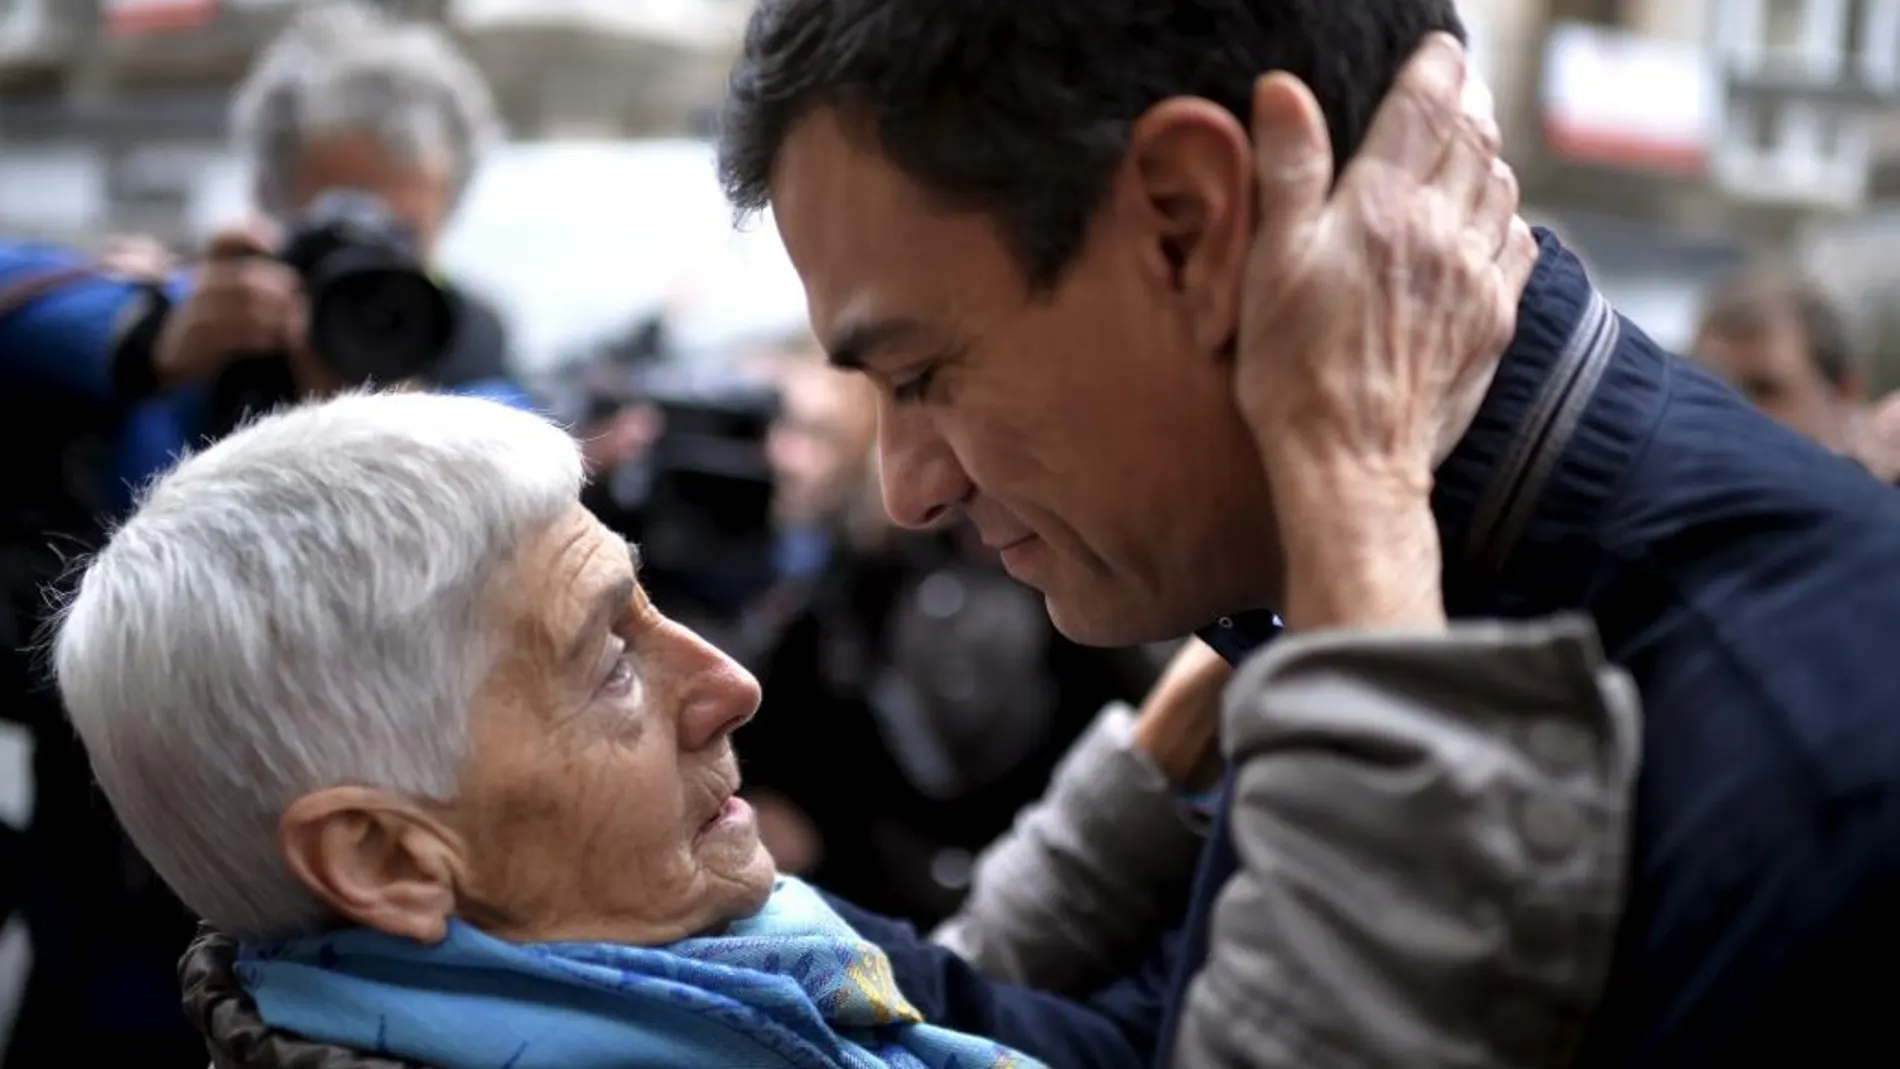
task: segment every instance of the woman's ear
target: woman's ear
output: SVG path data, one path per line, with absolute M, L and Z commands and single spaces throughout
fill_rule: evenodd
M 279 845 L 286 864 L 306 887 L 336 913 L 356 924 L 428 944 L 445 938 L 449 919 L 455 912 L 464 851 L 458 838 L 443 824 L 406 799 L 385 791 L 356 787 L 340 787 L 316 791 L 299 798 L 287 808 L 279 824 Z

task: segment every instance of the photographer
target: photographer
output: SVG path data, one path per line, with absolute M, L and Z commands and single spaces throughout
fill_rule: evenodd
M 233 135 L 251 170 L 256 206 L 266 221 L 229 226 L 214 237 L 185 297 L 166 315 L 151 352 L 154 365 L 209 391 L 195 415 L 222 427 L 246 410 L 370 380 L 452 389 L 525 405 L 526 397 L 508 378 L 505 334 L 495 311 L 471 295 L 428 273 L 439 238 L 497 127 L 492 98 L 480 75 L 439 28 L 423 23 L 399 24 L 370 6 L 335 3 L 304 13 L 268 48 L 234 98 Z M 364 325 L 330 322 L 331 304 L 347 307 Z M 364 339 L 374 329 L 388 329 L 389 339 Z M 325 336 L 348 342 L 324 346 Z

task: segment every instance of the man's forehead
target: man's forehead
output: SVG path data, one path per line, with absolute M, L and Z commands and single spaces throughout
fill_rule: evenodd
M 813 326 L 828 348 L 842 331 L 901 321 L 913 328 L 939 328 L 956 318 L 961 305 L 984 298 L 983 290 L 1011 279 L 1013 265 L 992 225 L 981 214 L 947 210 L 883 154 L 869 136 L 832 109 L 818 109 L 800 121 L 786 141 L 773 179 L 773 212 L 782 240 L 805 286 Z

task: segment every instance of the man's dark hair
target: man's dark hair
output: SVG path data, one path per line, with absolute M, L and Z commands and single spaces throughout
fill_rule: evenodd
M 766 207 L 777 156 L 794 125 L 816 108 L 835 105 L 863 124 L 889 159 L 948 206 L 991 214 L 1036 287 L 1051 286 L 1078 251 L 1139 116 L 1160 100 L 1189 94 L 1216 102 L 1247 123 L 1254 81 L 1271 70 L 1290 71 L 1311 88 L 1327 119 L 1336 159 L 1343 162 L 1357 151 L 1377 107 L 1405 62 L 1432 30 L 1465 36 L 1452 0 L 761 0 L 749 23 L 720 124 L 719 168 L 726 193 L 742 214 Z
M 1843 386 L 1860 372 L 1859 361 L 1847 319 L 1838 306 L 1812 282 L 1772 270 L 1753 270 L 1725 279 L 1713 289 L 1704 304 L 1695 338 L 1720 338 L 1735 341 L 1758 341 L 1783 323 L 1793 324 L 1814 367 L 1832 386 Z

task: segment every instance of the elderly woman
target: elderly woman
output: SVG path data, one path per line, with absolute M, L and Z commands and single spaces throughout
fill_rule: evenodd
M 892 985 L 887 964 L 803 885 L 778 881 L 744 801 L 729 736 L 758 705 L 757 684 L 733 662 L 653 610 L 637 584 L 637 555 L 577 504 L 583 466 L 571 437 L 537 417 L 466 398 L 360 395 L 264 420 L 185 462 L 159 484 L 88 570 L 58 636 L 59 684 L 104 790 L 135 841 L 179 896 L 210 923 L 246 940 L 238 972 L 265 1023 L 315 1040 L 441 1066 L 726 1065 L 1033 1065 L 994 1043 L 923 1025 Z
M 138 847 L 189 907 L 242 943 L 234 964 L 210 942 L 187 961 L 188 998 L 220 1067 L 757 1066 L 879 1067 L 1141 1066 L 1150 1055 L 1105 1006 L 988 983 L 965 965 L 954 984 L 1008 1009 L 973 1013 L 951 989 L 901 993 L 870 929 L 887 927 L 776 874 L 739 787 L 730 737 L 759 704 L 757 684 L 731 660 L 653 609 L 639 586 L 637 553 L 578 505 L 583 466 L 572 438 L 537 417 L 477 399 L 411 393 L 346 396 L 267 417 L 184 462 L 160 481 L 84 573 L 54 643 L 57 682 L 102 787 Z M 1614 679 L 1520 683 L 1526 715 L 1588 723 L 1601 773 L 1557 787 L 1482 726 L 1458 727 L 1440 712 L 1344 692 L 1338 731 L 1298 725 L 1285 747 L 1320 738 L 1331 772 L 1301 780 L 1343 807 L 1326 829 L 1346 852 L 1402 836 L 1412 854 L 1472 840 L 1439 867 L 1386 873 L 1407 923 L 1313 911 L 1290 933 L 1263 919 L 1250 934 L 1290 977 L 1307 973 L 1315 947 L 1331 968 L 1399 953 L 1407 985 L 1317 1002 L 1284 1033 L 1367 1020 L 1441 1048 L 1470 1037 L 1433 1031 L 1430 1009 L 1458 990 L 1476 996 L 1509 975 L 1511 949 L 1478 909 L 1513 856 L 1492 857 L 1483 823 L 1501 798 L 1587 790 L 1608 857 L 1617 857 L 1634 761 L 1634 714 Z M 1046 883 L 1045 901 L 991 903 L 1000 918 L 966 917 L 956 945 L 1028 980 L 1066 972 L 1056 940 L 1022 931 L 1034 908 L 1071 938 L 1106 914 Z M 1360 807 L 1342 738 L 1379 720 L 1372 793 L 1391 791 L 1398 766 L 1419 762 L 1401 781 L 1431 793 L 1430 823 Z M 1087 871 L 1068 861 L 1070 873 L 1127 900 L 1165 887 L 1175 873 Z M 1031 880 L 1074 845 L 1041 830 L 1019 840 L 1009 868 Z M 1356 868 L 1293 869 L 1289 889 L 1303 897 L 1349 895 Z M 1596 878 L 1544 902 L 1553 920 L 1589 924 L 1603 897 Z M 1587 968 L 1548 982 L 1587 1002 L 1601 976 Z M 1074 823 L 1078 784 L 1058 782 L 1052 804 Z M 1473 926 L 1453 951 L 1418 934 Z M 1289 797 L 1289 816 L 1314 813 L 1318 797 Z

